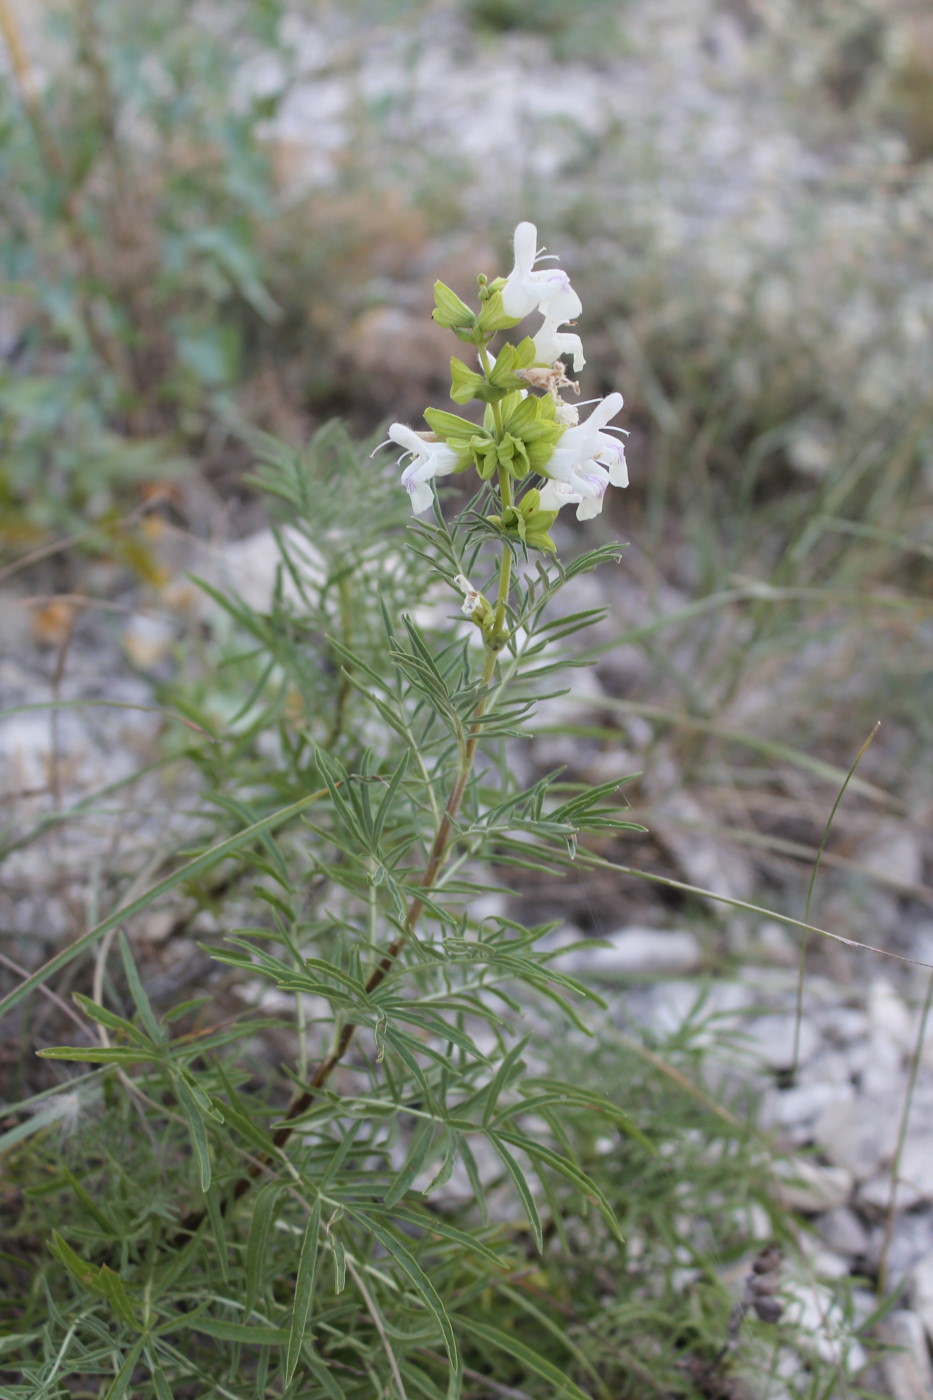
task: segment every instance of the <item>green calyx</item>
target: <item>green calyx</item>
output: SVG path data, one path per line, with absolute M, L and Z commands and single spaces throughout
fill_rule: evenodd
M 451 413 L 431 408 L 425 411 L 424 417 L 437 437 L 447 443 L 458 455 L 457 471 L 462 471 L 473 464 L 483 480 L 488 480 L 502 467 L 512 478 L 520 480 L 532 473 L 546 474 L 545 467 L 564 428 L 554 420 L 554 405 L 549 396 L 540 398 L 530 395 L 523 398 L 520 391 L 510 391 L 499 402 L 500 429 L 492 406 L 487 404 L 482 427 Z
M 534 343 L 529 336 L 517 345 L 506 344 L 499 352 L 487 377 L 470 369 L 464 362 L 452 357 L 450 364 L 452 381 L 451 397 L 455 403 L 464 404 L 474 399 L 486 403 L 499 402 L 509 394 L 519 391 L 527 387 L 514 371 L 528 368 L 535 363 Z
M 485 640 L 492 641 L 495 632 L 496 616 L 496 609 L 483 595 L 479 595 L 478 602 L 469 615 L 472 621 L 482 633 Z
M 506 535 L 518 539 L 527 546 L 556 554 L 556 547 L 548 532 L 558 515 L 557 511 L 543 510 L 539 508 L 540 492 L 536 489 L 530 489 L 516 505 L 506 507 L 502 514 L 487 517 L 488 521 Z
M 501 291 L 489 289 L 484 282 L 480 287 L 480 310 L 476 314 L 450 287 L 438 280 L 434 285 L 435 306 L 431 317 L 438 326 L 451 329 L 460 340 L 478 347 L 485 345 L 492 335 L 501 330 L 508 329 L 518 324 L 516 318 L 507 316 L 503 309 Z M 498 279 L 499 286 L 503 284 L 502 279 Z
M 518 324 L 518 319 L 509 316 L 503 311 L 500 287 L 504 285 L 504 279 L 499 279 L 482 290 L 483 301 L 477 321 L 477 328 L 487 337 L 500 330 L 509 329 Z
M 518 392 L 506 396 L 499 405 L 504 435 L 522 441 L 528 471 L 542 474 L 565 427 L 554 420 L 555 405 L 550 397 L 523 396 Z M 487 409 L 484 424 L 488 431 L 492 431 L 491 409 Z
M 457 453 L 458 461 L 455 470 L 457 474 L 477 464 L 473 442 L 477 435 L 483 436 L 483 431 L 476 424 L 444 410 L 429 408 L 424 411 L 424 417 L 435 435 Z M 492 434 L 485 434 L 491 438 Z
M 482 479 L 489 480 L 500 467 L 506 470 L 510 476 L 518 480 L 522 479 L 531 471 L 527 446 L 521 438 L 506 431 L 501 438 L 476 435 L 470 444 L 475 456 L 477 470 Z
M 432 313 L 432 319 L 440 326 L 451 329 L 461 339 L 472 343 L 476 343 L 476 333 L 477 315 L 442 281 L 437 281 L 434 285 L 435 308 Z

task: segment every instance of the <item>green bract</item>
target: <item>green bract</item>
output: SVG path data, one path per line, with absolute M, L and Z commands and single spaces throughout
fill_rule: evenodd
M 467 365 L 456 357 L 452 357 L 450 362 L 451 380 L 450 398 L 456 403 L 465 404 L 473 399 L 477 399 L 487 402 L 502 396 L 502 392 L 486 381 L 482 375 L 469 369 Z
M 523 390 L 525 386 L 515 373 L 517 369 L 529 368 L 536 363 L 535 345 L 531 337 L 526 337 L 519 345 L 507 344 L 500 350 L 487 377 L 470 369 L 464 362 L 454 357 L 450 363 L 452 381 L 451 397 L 455 402 L 464 404 L 474 399 L 487 403 L 497 402 L 510 393 Z
M 436 435 L 458 453 L 458 472 L 474 463 L 482 480 L 489 480 L 500 465 L 514 478 L 520 480 L 531 473 L 542 473 L 564 428 L 554 420 L 554 404 L 549 398 L 523 397 L 518 390 L 503 396 L 498 404 L 502 424 L 501 437 L 497 428 L 492 404 L 487 406 L 482 427 L 447 412 L 431 408 L 425 410 L 424 417 Z
M 502 399 L 501 408 L 504 434 L 522 441 L 525 447 L 529 472 L 543 473 L 555 446 L 565 429 L 554 420 L 555 404 L 549 396 L 539 398 L 531 395 L 523 398 L 519 392 Z M 488 429 L 490 412 L 487 408 L 484 423 Z
M 556 553 L 556 547 L 548 532 L 558 514 L 556 510 L 539 510 L 540 492 L 536 489 L 530 489 L 516 505 L 506 507 L 500 515 L 491 515 L 486 518 L 506 535 L 519 539 L 527 546 Z
M 451 330 L 459 339 L 475 342 L 476 315 L 469 308 L 465 301 L 461 301 L 456 293 L 442 281 L 435 281 L 434 286 L 434 307 L 431 317 L 436 324 Z

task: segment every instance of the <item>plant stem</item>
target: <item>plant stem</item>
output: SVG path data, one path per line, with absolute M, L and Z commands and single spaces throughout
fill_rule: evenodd
M 496 653 L 500 650 L 507 639 L 507 633 L 505 625 L 506 612 L 511 583 L 512 552 L 504 543 L 500 566 L 499 585 L 494 626 L 492 635 Z M 513 504 L 511 479 L 507 470 L 500 466 L 499 471 L 499 483 L 503 510 Z M 491 680 L 492 670 L 488 674 L 483 676 L 487 680 Z

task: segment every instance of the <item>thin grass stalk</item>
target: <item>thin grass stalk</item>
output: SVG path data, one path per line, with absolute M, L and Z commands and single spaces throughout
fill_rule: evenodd
M 900 1165 L 908 1130 L 914 1093 L 920 1065 L 928 1020 L 933 1000 L 933 972 L 931 972 L 913 1050 L 905 1095 L 900 1118 L 896 1145 L 891 1167 L 889 1193 L 885 1216 L 884 1232 L 879 1257 L 877 1280 L 878 1294 L 883 1295 L 886 1288 L 889 1256 L 896 1208 L 896 1190 Z
M 804 922 L 799 951 L 795 1003 L 794 1033 L 791 1072 L 792 1081 L 796 1079 L 799 1063 L 800 1036 L 801 1032 L 806 958 L 809 936 L 806 926 L 810 924 L 811 908 L 816 878 L 819 871 L 824 851 L 836 813 L 855 771 L 878 731 L 881 722 L 877 721 L 859 750 L 839 790 L 824 828 L 811 873 L 806 896 Z

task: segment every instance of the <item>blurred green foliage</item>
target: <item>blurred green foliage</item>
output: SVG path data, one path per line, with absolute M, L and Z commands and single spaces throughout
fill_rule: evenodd
M 554 55 L 561 59 L 600 58 L 625 45 L 625 0 L 591 0 L 585 5 L 568 4 L 566 0 L 536 0 L 533 5 L 524 0 L 466 0 L 466 12 L 471 22 L 480 28 L 499 33 L 515 31 L 537 34 L 546 38 Z
M 274 113 L 282 87 L 258 95 L 231 85 L 238 48 L 259 40 L 284 66 L 286 55 L 277 42 L 280 5 L 241 3 L 207 19 L 177 0 L 156 6 L 86 0 L 55 11 L 48 43 L 57 79 L 40 97 L 23 47 L 15 82 L 0 87 L 0 180 L 10 195 L 0 210 L 0 260 L 7 324 L 0 378 L 0 494 L 7 536 L 98 519 L 128 484 L 170 476 L 183 468 L 182 454 L 198 444 L 210 422 L 231 417 L 230 390 L 245 373 L 252 325 L 279 321 L 282 311 L 265 286 L 259 233 L 272 214 L 273 186 L 270 162 L 261 142 L 262 123 Z

